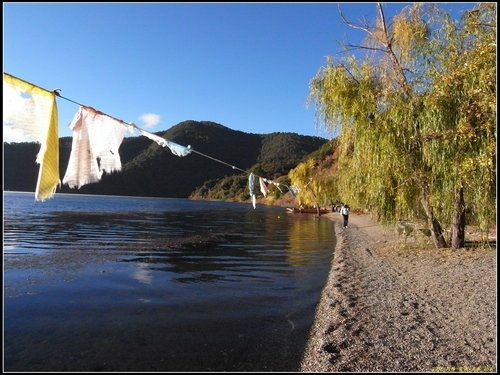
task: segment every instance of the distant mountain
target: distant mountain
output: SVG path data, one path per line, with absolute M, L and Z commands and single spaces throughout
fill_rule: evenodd
M 154 134 L 184 146 L 190 145 L 196 151 L 203 154 L 193 153 L 184 157 L 179 157 L 144 136 L 124 138 L 119 150 L 122 166 L 122 171 L 104 175 L 100 182 L 83 186 L 79 189 L 71 189 L 66 185 L 62 185 L 56 192 L 114 195 L 168 197 L 186 198 L 208 181 L 214 181 L 243 173 L 230 167 L 233 166 L 247 171 L 251 168 L 269 178 L 285 175 L 308 154 L 325 144 L 327 140 L 319 137 L 305 136 L 292 133 L 253 134 L 233 130 L 214 122 L 189 120 L 180 123 L 165 131 Z M 38 166 L 35 161 L 40 145 L 33 143 L 4 143 L 4 190 L 23 191 L 35 191 L 38 172 Z M 60 138 L 60 168 L 61 180 L 65 173 L 71 151 L 72 137 Z

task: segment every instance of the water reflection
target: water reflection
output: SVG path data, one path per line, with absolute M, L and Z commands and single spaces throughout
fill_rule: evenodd
M 39 255 L 44 254 L 58 263 L 61 267 L 68 261 L 72 267 L 85 266 L 86 262 L 75 262 L 75 252 L 87 260 L 91 258 L 113 259 L 118 261 L 136 263 L 137 269 L 132 277 L 143 284 L 151 284 L 153 276 L 152 271 L 161 271 L 178 274 L 174 279 L 180 282 L 209 282 L 226 280 L 231 281 L 249 278 L 266 279 L 275 274 L 286 274 L 292 272 L 291 267 L 303 267 L 317 261 L 318 241 L 325 247 L 332 250 L 334 237 L 330 221 L 310 215 L 284 215 L 280 212 L 257 213 L 249 210 L 241 216 L 241 212 L 200 212 L 196 215 L 188 215 L 177 212 L 113 212 L 88 212 L 54 211 L 27 221 L 8 218 L 5 223 L 5 238 L 4 249 L 8 249 L 11 253 L 28 251 Z
M 333 229 L 332 224 L 327 218 L 319 218 L 316 216 L 303 214 L 291 222 L 289 233 L 289 242 L 286 250 L 288 260 L 293 267 L 303 267 L 317 261 L 318 249 L 318 241 L 322 243 L 328 250 L 333 251 L 335 240 L 335 233 Z
M 13 371 L 296 371 L 323 284 L 329 269 L 332 239 L 327 220 L 314 221 L 309 215 L 288 215 L 276 209 L 261 207 L 255 211 L 248 205 L 228 205 L 160 200 L 74 197 L 39 205 L 32 204 L 31 197 L 24 204 L 7 200 L 4 215 L 4 289 L 5 297 L 4 326 L 5 370 Z
M 137 263 L 137 267 L 133 274 L 133 278 L 141 283 L 148 285 L 152 284 L 152 277 L 153 279 L 152 273 L 148 266 L 147 265 L 143 263 L 139 263 L 138 265 Z

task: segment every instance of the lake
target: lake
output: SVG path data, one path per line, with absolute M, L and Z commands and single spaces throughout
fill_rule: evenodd
M 307 214 L 287 214 L 284 208 L 260 205 L 254 210 L 251 204 L 175 199 L 58 194 L 44 202 L 36 202 L 33 193 L 4 192 L 4 371 L 234 371 L 297 371 L 314 317 L 315 309 L 328 274 L 335 244 L 334 224 L 331 220 Z

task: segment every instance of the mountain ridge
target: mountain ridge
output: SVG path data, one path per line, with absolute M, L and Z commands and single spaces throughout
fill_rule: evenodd
M 82 186 L 80 189 L 71 189 L 66 185 L 61 185 L 56 192 L 67 193 L 188 198 L 200 187 L 210 180 L 217 180 L 240 173 L 236 168 L 249 171 L 254 167 L 271 179 L 285 174 L 308 154 L 327 142 L 324 138 L 279 132 L 266 134 L 253 134 L 231 129 L 215 122 L 186 120 L 168 129 L 154 134 L 184 146 L 190 145 L 196 151 L 184 157 L 178 157 L 145 136 L 127 137 L 123 140 L 119 150 L 122 167 L 121 171 L 103 175 L 101 182 Z M 33 143 L 4 143 L 4 190 L 23 191 L 35 191 L 38 167 L 35 161 L 40 145 Z M 60 141 L 60 170 L 61 180 L 65 173 L 71 151 L 72 137 L 62 137 Z

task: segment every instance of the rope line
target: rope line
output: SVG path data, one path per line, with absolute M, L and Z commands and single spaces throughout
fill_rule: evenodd
M 208 155 L 194 149 L 191 149 L 192 151 L 200 155 L 215 161 L 223 164 L 230 167 L 235 170 L 239 170 L 240 171 L 248 174 L 248 171 L 246 171 L 242 169 L 230 164 L 223 161 L 214 157 Z
M 133 123 L 128 123 L 122 120 L 101 111 L 97 110 L 92 107 L 82 104 L 76 101 L 66 97 L 60 94 L 61 89 L 58 88 L 51 91 L 14 76 L 10 74 L 4 72 L 4 74 L 13 77 L 45 91 L 52 92 L 58 97 L 82 107 L 89 108 L 100 114 L 107 116 L 129 127 L 133 127 L 142 133 L 143 132 L 155 136 L 153 133 L 147 131 L 142 129 Z M 237 170 L 249 175 L 253 173 L 256 177 L 265 179 L 267 182 L 271 182 L 281 191 L 279 185 L 285 186 L 293 195 L 292 188 L 282 183 L 276 183 L 272 180 L 265 178 L 247 170 L 242 169 L 231 164 L 196 150 L 189 146 L 188 148 L 194 153 L 217 162 L 225 165 L 233 169 L 233 170 Z M 251 194 L 254 192 L 250 192 Z

